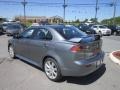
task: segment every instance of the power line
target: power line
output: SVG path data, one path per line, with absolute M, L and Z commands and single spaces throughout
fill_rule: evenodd
M 33 5 L 34 6 L 35 5 L 42 6 L 40 5 L 45 6 L 49 6 L 47 5 L 52 6 L 58 5 L 56 6 L 62 6 L 64 4 L 62 3 L 48 3 L 34 2 L 27 2 L 27 5 Z M 88 3 L 90 4 L 82 3 L 77 4 L 75 3 L 67 3 L 67 6 L 71 7 L 70 6 L 76 7 L 75 6 L 77 7 L 78 6 L 96 6 L 96 4 L 94 3 Z M 21 2 L 15 1 L 2 1 L 4 0 L 0 1 L 0 4 L 9 4 L 14 5 L 12 4 L 17 5 L 19 5 L 17 4 L 21 5 Z M 110 6 L 112 4 L 110 3 L 99 3 L 99 6 Z M 118 5 L 117 3 L 116 6 Z

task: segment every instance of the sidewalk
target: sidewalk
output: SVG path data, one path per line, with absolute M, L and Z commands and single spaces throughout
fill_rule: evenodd
M 116 50 L 118 51 L 113 51 L 113 52 L 109 54 L 111 55 L 109 55 L 112 61 L 117 64 L 120 65 L 120 50 Z

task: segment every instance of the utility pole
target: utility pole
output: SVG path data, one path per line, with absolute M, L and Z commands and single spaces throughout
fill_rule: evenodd
M 63 15 L 64 23 L 65 21 L 66 9 L 67 5 L 66 4 L 66 0 L 64 0 L 63 8 L 64 10 Z
M 97 19 L 98 7 L 98 0 L 96 0 L 96 4 L 95 11 L 95 19 Z
M 116 12 L 116 6 L 117 0 L 113 0 L 113 26 L 115 24 L 115 20 Z
M 24 22 L 26 25 L 26 7 L 27 3 L 26 0 L 24 0 L 22 3 L 24 10 Z

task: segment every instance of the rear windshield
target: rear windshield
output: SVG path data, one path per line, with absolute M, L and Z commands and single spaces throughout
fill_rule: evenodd
M 11 29 L 19 29 L 22 28 L 18 25 L 9 25 L 8 28 Z
M 88 35 L 77 28 L 73 26 L 66 26 L 64 27 L 53 27 L 57 32 L 67 40 L 74 38 L 78 38 Z

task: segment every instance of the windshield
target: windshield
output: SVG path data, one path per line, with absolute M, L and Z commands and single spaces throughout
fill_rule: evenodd
M 9 24 L 8 29 L 21 29 L 19 25 L 10 25 Z
M 7 24 L 3 24 L 3 26 L 7 26 Z
M 99 26 L 99 28 L 108 28 L 105 26 Z
M 66 26 L 64 27 L 58 27 L 54 28 L 55 30 L 67 40 L 74 38 L 81 38 L 83 36 L 87 36 L 87 34 L 81 31 L 77 28 L 73 26 Z

